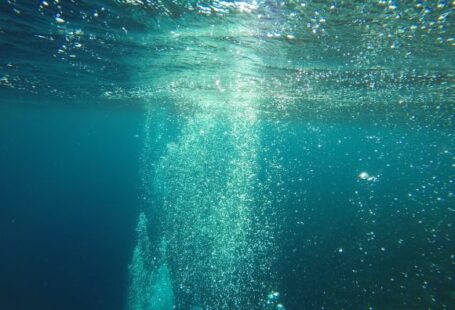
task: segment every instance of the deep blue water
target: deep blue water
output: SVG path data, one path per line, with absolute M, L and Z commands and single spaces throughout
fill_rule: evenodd
M 18 1 L 8 0 L 0 3 L 0 310 L 45 309 L 169 310 L 444 309 L 455 309 L 455 159 L 454 118 L 455 113 L 454 3 L 447 1 L 272 1 L 184 1 L 176 0 Z
M 0 305 L 2 309 L 122 309 L 127 288 L 127 269 L 134 240 L 134 228 L 138 210 L 137 161 L 139 146 L 136 136 L 142 117 L 140 111 L 128 108 L 119 108 L 62 106 L 36 102 L 31 103 L 17 102 L 1 107 L 1 194 L 1 254 L 0 263 L 2 272 Z

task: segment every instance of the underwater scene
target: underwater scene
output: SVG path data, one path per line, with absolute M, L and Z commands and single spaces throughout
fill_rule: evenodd
M 455 0 L 427 0 L 1 0 L 0 5 L 0 310 L 331 310 L 455 309 Z

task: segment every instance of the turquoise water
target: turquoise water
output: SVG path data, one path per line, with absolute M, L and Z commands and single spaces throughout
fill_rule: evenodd
M 454 8 L 452 1 L 181 1 L 175 0 L 21 1 L 6 0 L 0 4 L 0 309 L 127 309 L 131 310 L 316 309 L 451 309 L 455 307 L 454 185 L 455 167 L 454 113 L 455 43 Z

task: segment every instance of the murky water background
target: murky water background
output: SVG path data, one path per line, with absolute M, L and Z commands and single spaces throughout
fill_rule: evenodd
M 43 1 L 30 2 L 9 0 L 0 3 L 0 254 L 0 309 L 448 309 L 455 306 L 454 188 L 455 162 L 453 133 L 455 48 L 454 3 L 447 1 L 200 1 L 155 0 Z

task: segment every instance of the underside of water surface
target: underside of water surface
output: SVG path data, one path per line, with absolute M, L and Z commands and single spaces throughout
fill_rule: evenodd
M 225 0 L 54 0 L 40 1 L 4 0 L 0 4 L 0 309 L 217 310 L 392 309 L 455 309 L 455 130 L 455 2 L 438 0 L 419 1 Z

